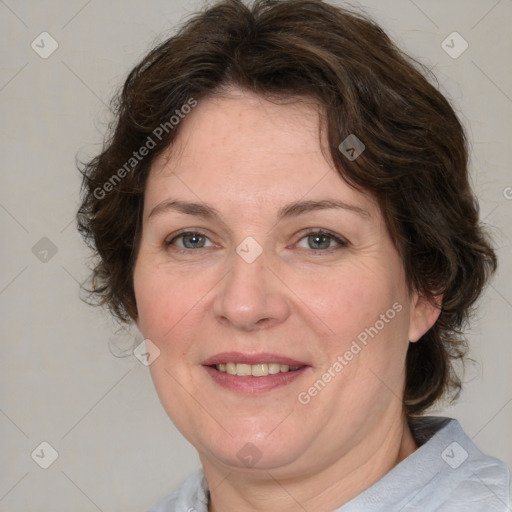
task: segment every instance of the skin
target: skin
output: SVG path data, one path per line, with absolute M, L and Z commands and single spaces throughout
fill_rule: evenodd
M 159 398 L 170 418 L 198 451 L 211 492 L 210 511 L 309 510 L 330 511 L 344 504 L 379 479 L 417 448 L 404 416 L 402 403 L 406 350 L 434 324 L 439 311 L 407 288 L 403 266 L 374 198 L 347 185 L 329 160 L 319 109 L 312 101 L 289 101 L 277 104 L 235 88 L 222 95 L 202 100 L 182 122 L 174 147 L 154 160 L 145 195 L 142 237 L 134 274 L 138 329 L 160 349 L 160 356 L 149 366 Z M 205 359 L 225 350 L 251 354 L 269 351 L 305 362 L 311 367 L 290 384 L 265 393 L 241 394 L 225 389 L 213 381 L 201 364 Z M 364 329 L 374 325 L 397 302 L 402 308 L 307 405 L 299 402 L 297 397 L 319 379 Z M 365 212 L 336 208 L 319 209 L 277 221 L 278 209 L 296 200 L 340 200 Z M 171 199 L 207 204 L 219 211 L 220 218 L 208 218 L 167 209 L 149 215 L 156 206 Z M 248 264 L 235 250 L 250 235 L 264 250 L 254 262 Z M 236 454 L 250 442 L 261 457 L 253 467 L 247 467 Z M 310 230 L 329 230 L 346 243 L 327 237 L 319 249 Z M 184 231 L 199 232 L 203 237 L 175 238 Z

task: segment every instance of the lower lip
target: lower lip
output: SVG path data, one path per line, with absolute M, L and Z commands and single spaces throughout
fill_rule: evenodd
M 291 383 L 302 376 L 310 367 L 305 366 L 295 371 L 283 372 L 266 376 L 257 377 L 251 376 L 238 376 L 219 371 L 212 367 L 208 366 L 202 366 L 214 381 L 223 387 L 236 392 L 247 394 L 260 394 L 286 385 Z

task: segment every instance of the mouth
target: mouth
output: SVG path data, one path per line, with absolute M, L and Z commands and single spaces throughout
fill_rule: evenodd
M 228 362 L 226 363 L 221 363 L 209 366 L 220 372 L 225 372 L 231 375 L 236 375 L 240 377 L 246 377 L 250 376 L 257 377 L 265 377 L 269 375 L 275 375 L 281 373 L 285 373 L 297 371 L 304 367 L 306 365 L 291 366 L 277 362 L 271 363 L 264 363 L 250 364 L 242 363 Z
M 219 354 L 204 361 L 202 365 L 214 382 L 232 391 L 244 394 L 259 394 L 290 384 L 306 372 L 312 368 L 306 363 L 280 355 L 263 353 L 259 354 L 244 354 L 231 352 Z

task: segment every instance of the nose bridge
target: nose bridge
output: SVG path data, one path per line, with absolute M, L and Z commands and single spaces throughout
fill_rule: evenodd
M 225 324 L 238 329 L 249 330 L 272 326 L 285 320 L 289 314 L 289 309 L 286 295 L 284 291 L 267 267 L 271 264 L 269 256 L 254 238 L 248 237 L 238 245 L 232 256 L 231 269 L 215 299 L 214 306 L 214 313 L 218 320 Z

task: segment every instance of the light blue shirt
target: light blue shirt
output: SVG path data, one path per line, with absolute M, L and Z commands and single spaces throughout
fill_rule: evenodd
M 510 495 L 511 477 L 508 467 L 498 459 L 484 455 L 466 434 L 456 420 L 439 417 L 422 417 L 410 425 L 419 448 L 396 466 L 373 485 L 333 512 L 512 512 Z M 201 469 L 185 481 L 179 490 L 168 496 L 147 512 L 208 512 L 208 487 Z

